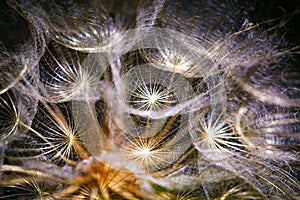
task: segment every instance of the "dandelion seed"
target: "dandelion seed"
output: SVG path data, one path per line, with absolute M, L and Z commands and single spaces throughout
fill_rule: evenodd
M 36 67 L 39 61 L 45 50 L 46 42 L 42 31 L 37 25 L 34 21 L 28 22 L 24 22 L 20 15 L 22 15 L 17 8 L 11 8 L 4 3 L 0 8 L 7 9 L 4 13 L 0 14 L 5 18 L 9 19 L 8 22 L 1 22 L 1 26 L 6 26 L 2 30 L 4 33 L 4 35 L 13 35 L 16 33 L 5 33 L 5 30 L 11 29 L 11 22 L 20 20 L 20 18 L 23 23 L 23 27 L 27 29 L 22 31 L 26 34 L 23 34 L 29 38 L 20 37 L 25 40 L 23 42 L 13 36 L 11 37 L 15 39 L 14 43 L 18 41 L 23 44 L 13 44 L 16 46 L 7 46 L 7 48 L 1 40 L 0 43 L 0 79 L 1 83 L 0 90 L 0 95 L 6 92 L 17 85 L 22 81 L 26 81 L 27 76 L 30 76 L 31 71 Z
M 4 181 L 0 184 L 5 187 L 3 196 L 0 196 L 0 199 L 24 199 L 28 198 L 33 199 L 43 199 L 52 200 L 56 199 L 52 196 L 52 193 L 57 189 L 58 185 L 56 184 L 55 184 L 54 180 L 49 177 L 51 176 L 47 177 L 47 176 L 42 179 L 41 174 L 32 171 L 29 176 L 23 177 L 21 176 L 23 175 L 16 175 L 10 176 L 10 180 L 8 180 Z M 26 171 L 26 170 L 23 172 L 30 172 L 30 170 Z M 46 180 L 45 178 L 50 178 L 50 179 Z
M 1 110 L 3 114 L 1 116 L 1 124 L 3 124 L 1 128 L 1 140 L 3 140 L 5 139 L 14 133 L 19 123 L 19 114 L 14 102 L 10 94 L 7 91 L 6 95 L 1 95 L 0 100 Z
M 235 199 L 264 199 L 265 197 L 259 192 L 261 191 L 256 191 L 252 186 L 247 184 L 242 181 L 244 180 L 234 180 L 230 179 L 226 183 L 218 182 L 213 183 L 215 184 L 210 184 L 203 186 L 204 189 L 207 193 L 209 197 L 220 200 Z
M 212 115 L 210 112 L 207 119 L 202 116 L 198 116 L 200 122 L 200 126 L 196 126 L 196 130 L 192 130 L 191 135 L 193 139 L 193 143 L 196 149 L 203 154 L 203 156 L 209 158 L 207 159 L 215 160 L 232 156 L 236 150 L 238 152 L 243 151 L 244 146 L 239 142 L 239 138 L 232 132 L 232 128 L 227 124 L 229 120 L 223 117 L 221 112 L 218 118 L 213 121 Z
M 112 20 L 103 6 L 98 3 L 93 7 L 80 3 L 75 3 L 69 4 L 65 2 L 60 3 L 56 3 L 53 1 L 48 2 L 40 2 L 40 4 L 30 4 L 30 6 L 25 7 L 21 4 L 14 6 L 26 10 L 27 17 L 34 16 L 39 19 L 37 21 L 39 26 L 43 27 L 50 38 L 69 48 L 85 52 L 98 52 L 105 51 L 105 47 L 99 46 L 104 43 L 107 38 L 115 32 L 115 27 Z
M 85 159 L 88 155 L 85 150 L 80 140 L 77 132 L 76 127 L 71 121 L 71 117 L 68 113 L 68 107 L 65 105 L 58 107 L 55 105 L 50 106 L 44 103 L 44 106 L 40 105 L 37 114 L 36 118 L 34 119 L 32 127 L 26 126 L 25 124 L 21 124 L 29 130 L 29 134 L 32 141 L 28 143 L 24 141 L 25 147 L 14 147 L 13 150 L 22 156 L 18 159 L 33 158 L 46 158 L 55 163 L 66 163 L 74 165 L 77 160 L 81 159 Z M 63 115 L 63 112 L 67 112 L 66 116 Z
M 26 127 L 30 125 L 34 116 L 36 107 L 35 100 L 33 100 L 14 89 L 11 89 L 6 92 L 0 95 L 0 133 L 0 139 L 3 141 L 10 141 L 22 133 L 26 133 L 28 131 Z M 21 125 L 25 124 L 26 126 Z
M 257 103 L 253 103 L 246 107 L 242 107 L 240 108 L 236 117 L 236 126 L 237 134 L 239 134 L 242 142 L 254 153 L 266 159 L 279 160 L 283 159 L 286 160 L 292 159 L 296 159 L 292 149 L 288 150 L 289 145 L 299 143 L 298 139 L 295 132 L 299 126 L 299 118 L 296 111 L 289 111 L 285 108 L 275 107 L 264 107 Z M 240 121 L 243 116 L 244 122 Z
M 103 73 L 107 65 L 103 57 L 103 56 L 88 56 L 82 64 L 81 60 L 84 55 L 77 52 L 71 51 L 60 46 L 56 44 L 53 44 L 51 50 L 47 47 L 47 52 L 42 59 L 40 68 L 41 80 L 42 83 L 45 87 L 43 91 L 45 91 L 42 100 L 55 103 L 64 102 L 75 99 L 78 100 L 82 99 L 94 101 L 100 97 L 96 90 L 98 89 L 101 79 L 103 79 Z

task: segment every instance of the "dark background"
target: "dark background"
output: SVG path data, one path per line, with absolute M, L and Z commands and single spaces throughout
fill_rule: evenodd
M 280 30 L 286 35 L 285 37 L 290 45 L 291 46 L 300 45 L 300 0 L 257 0 L 256 3 L 257 8 L 255 12 L 256 12 L 259 21 L 270 20 L 270 19 L 285 20 L 286 22 L 285 26 Z M 18 45 L 24 42 L 30 35 L 28 25 L 26 21 L 11 8 L 4 1 L 0 0 L 0 39 L 8 49 L 18 49 Z M 138 1 L 129 0 L 125 1 L 119 0 L 103 0 L 104 5 L 114 12 L 126 12 L 127 15 L 130 12 L 134 12 L 133 6 L 134 8 Z
M 285 15 L 286 20 L 288 20 L 284 28 L 284 30 L 286 34 L 286 38 L 293 46 L 300 43 L 300 1 L 298 0 L 262 0 L 257 4 L 260 9 L 258 12 L 267 19 L 271 19 L 278 18 L 282 19 Z

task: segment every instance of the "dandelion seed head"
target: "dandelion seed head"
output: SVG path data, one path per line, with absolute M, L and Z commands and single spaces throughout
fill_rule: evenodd
M 8 0 L 6 4 L 10 6 L 10 10 L 26 20 L 32 37 L 15 52 L 8 51 L 0 42 L 0 159 L 1 169 L 0 198 L 5 198 L 94 199 L 272 199 L 292 199 L 299 195 L 299 172 L 298 165 L 299 135 L 299 86 L 297 65 L 292 62 L 293 54 L 298 53 L 299 47 L 287 48 L 284 37 L 278 34 L 292 16 L 285 14 L 282 20 L 258 21 L 254 18 L 261 10 L 254 10 L 263 2 L 211 1 L 188 2 L 182 1 L 142 1 L 138 3 L 98 1 L 83 2 L 74 0 L 63 2 L 42 0 L 38 3 Z

